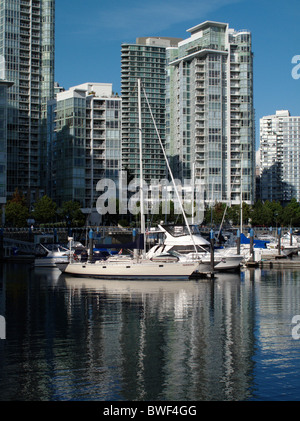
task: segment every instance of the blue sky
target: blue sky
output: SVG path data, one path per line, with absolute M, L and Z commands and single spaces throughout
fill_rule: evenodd
M 94 82 L 113 83 L 113 91 L 121 93 L 120 85 L 121 73 L 121 43 L 134 42 L 138 36 L 168 36 L 186 39 L 191 35 L 186 30 L 206 20 L 211 20 L 229 23 L 230 27 L 236 29 L 249 29 L 252 33 L 252 49 L 254 53 L 254 101 L 256 116 L 257 146 L 258 138 L 259 118 L 265 115 L 274 114 L 277 109 L 289 109 L 292 115 L 300 115 L 300 79 L 294 80 L 291 73 L 293 67 L 292 58 L 296 55 L 300 55 L 300 0 L 294 0 L 162 0 L 142 1 L 132 0 L 56 0 L 56 71 L 55 80 L 66 89 L 72 86 L 86 82 Z

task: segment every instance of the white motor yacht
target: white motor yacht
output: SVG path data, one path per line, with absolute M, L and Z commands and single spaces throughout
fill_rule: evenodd
M 34 266 L 37 267 L 56 267 L 56 263 L 65 263 L 69 261 L 70 250 L 60 245 L 54 244 L 49 245 L 51 244 L 43 245 L 45 244 L 41 244 L 39 245 L 44 252 L 40 257 L 36 257 L 34 261 Z
M 300 249 L 300 244 L 297 237 L 287 232 L 281 237 L 280 242 L 281 246 L 281 250 L 284 254 L 288 255 L 293 254 L 297 254 Z M 267 244 L 268 249 L 273 250 L 278 250 L 278 239 L 273 238 L 275 239 L 274 240 L 269 242 L 269 244 Z
M 154 261 L 171 258 L 168 256 L 176 256 L 179 261 L 199 261 L 198 273 L 207 273 L 211 272 L 211 263 L 210 242 L 209 242 L 201 236 L 198 226 L 192 225 L 190 227 L 193 239 L 189 234 L 188 229 L 184 226 L 167 226 L 158 225 L 159 230 L 164 234 L 164 238 L 161 243 L 154 246 L 148 251 L 147 256 L 150 259 Z M 244 257 L 235 253 L 231 250 L 221 249 L 216 249 L 214 252 L 214 271 L 238 270 Z M 194 250 L 196 245 L 197 252 Z

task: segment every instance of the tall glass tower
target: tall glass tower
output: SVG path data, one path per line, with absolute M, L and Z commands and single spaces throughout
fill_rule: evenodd
M 0 205 L 2 208 L 2 221 L 1 221 L 4 225 L 4 206 L 6 202 L 7 189 L 6 184 L 7 160 L 7 94 L 8 90 L 13 84 L 7 81 L 0 79 Z
M 139 142 L 138 119 L 138 104 L 137 79 L 140 78 L 147 95 L 150 105 L 161 138 L 164 143 L 165 137 L 165 111 L 166 77 L 166 47 L 177 46 L 181 39 L 177 38 L 166 38 L 150 37 L 148 38 L 137 38 L 136 44 L 122 44 L 121 57 L 121 79 L 122 101 L 122 164 L 123 170 L 127 170 L 130 177 L 134 177 L 139 178 Z M 143 94 L 141 99 L 142 117 L 143 157 L 144 179 L 148 182 L 154 179 L 163 179 L 166 175 L 166 166 L 157 136 L 146 101 Z
M 28 203 L 32 203 L 44 190 L 42 173 L 43 175 L 43 121 L 46 117 L 47 107 L 47 100 L 54 98 L 54 36 L 55 0 L 1 0 L 0 5 L 0 19 L 1 23 L 0 32 L 0 70 L 5 79 L 12 81 L 15 85 L 10 89 L 8 98 L 9 114 L 9 119 L 7 139 L 8 164 L 7 171 L 7 191 L 9 197 L 17 187 L 27 198 Z
M 251 33 L 246 30 L 236 31 L 224 23 L 207 21 L 188 30 L 190 37 L 178 44 L 178 48 L 167 48 L 167 66 L 166 119 L 167 130 L 166 137 L 166 148 L 176 176 L 181 179 L 194 179 L 201 185 L 206 202 L 211 203 L 218 201 L 237 205 L 242 201 L 253 203 L 255 192 L 255 142 L 253 96 L 253 60 L 251 46 Z

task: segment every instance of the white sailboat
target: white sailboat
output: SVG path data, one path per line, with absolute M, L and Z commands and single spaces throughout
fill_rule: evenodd
M 72 275 L 90 277 L 95 277 L 103 279 L 137 279 L 178 280 L 188 280 L 192 274 L 198 271 L 199 261 L 169 262 L 155 262 L 146 257 L 145 248 L 145 225 L 143 187 L 142 143 L 141 105 L 141 82 L 138 78 L 138 98 L 139 120 L 139 137 L 140 159 L 140 189 L 141 221 L 141 234 L 143 237 L 144 248 L 143 246 L 143 255 L 136 258 L 125 257 L 119 256 L 93 262 L 75 262 L 71 260 L 65 264 L 56 264 L 63 273 Z M 160 140 L 161 147 L 163 147 Z
M 94 263 L 86 262 L 87 263 L 72 262 L 64 264 L 63 263 L 57 264 L 60 270 L 64 273 L 77 276 L 91 277 L 95 277 L 103 279 L 112 279 L 116 280 L 121 279 L 136 279 L 147 280 L 151 279 L 168 280 L 188 280 L 192 274 L 197 271 L 199 264 L 198 262 L 169 262 L 165 263 L 159 262 L 154 262 L 145 258 L 140 259 L 120 259 L 103 261 L 99 260 Z

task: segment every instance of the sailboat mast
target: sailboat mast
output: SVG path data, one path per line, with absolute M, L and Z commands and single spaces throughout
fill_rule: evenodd
M 195 162 L 193 162 L 192 167 L 192 226 L 194 223 L 194 198 L 195 182 Z
M 144 202 L 143 179 L 143 161 L 142 138 L 142 123 L 141 100 L 141 80 L 139 77 L 137 81 L 138 83 L 138 108 L 139 130 L 139 153 L 140 175 L 140 204 L 141 226 L 141 233 L 143 236 L 143 254 L 145 257 L 145 223 L 144 206 Z
M 241 166 L 240 164 L 241 170 L 241 174 L 240 178 L 241 182 L 240 191 L 240 233 L 244 232 L 243 231 L 243 193 L 242 189 L 243 183 L 243 152 L 241 152 Z
M 167 158 L 165 150 L 163 146 L 161 138 L 154 118 L 145 90 L 144 86 L 143 89 L 144 94 L 148 107 L 158 138 L 162 151 L 167 167 L 169 173 L 171 177 L 172 182 L 177 198 L 179 204 L 184 218 L 185 222 L 187 228 L 193 244 L 195 252 L 197 253 L 197 248 L 187 219 L 179 193 L 175 182 L 174 177 Z

